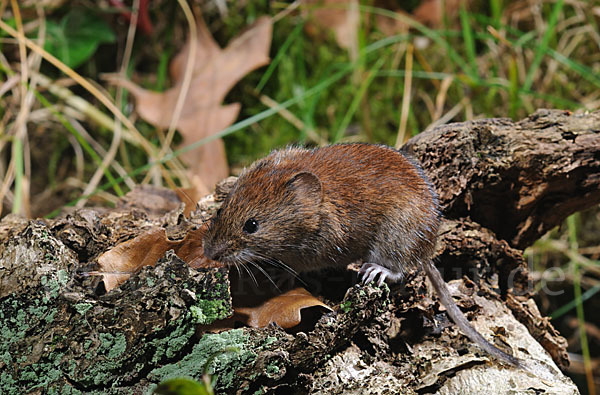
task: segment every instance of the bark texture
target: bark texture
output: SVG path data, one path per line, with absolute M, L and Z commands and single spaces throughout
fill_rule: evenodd
M 501 348 L 535 364 L 535 375 L 499 364 L 470 343 L 448 319 L 422 273 L 411 273 L 403 286 L 377 288 L 353 284 L 356 272 L 318 275 L 306 280 L 314 293 L 335 306 L 335 311 L 321 316 L 309 327 L 289 333 L 274 325 L 263 329 L 239 328 L 216 333 L 207 332 L 221 319 L 231 315 L 236 296 L 226 269 L 199 269 L 191 267 L 170 251 L 153 267 L 143 268 L 118 287 L 106 293 L 100 277 L 94 274 L 98 256 L 116 245 L 157 227 L 163 227 L 170 238 L 181 238 L 198 227 L 215 211 L 232 181 L 223 182 L 214 197 L 204 198 L 191 220 L 183 218 L 175 193 L 146 187 L 141 194 L 151 199 L 140 205 L 130 194 L 117 209 L 81 209 L 49 221 L 27 221 L 8 215 L 0 224 L 0 393 L 147 393 L 165 378 L 181 376 L 201 377 L 207 363 L 218 393 L 361 393 L 473 393 L 484 388 L 499 393 L 577 393 L 576 386 L 557 369 L 568 364 L 565 341 L 540 314 L 530 297 L 531 284 L 521 250 L 573 212 L 600 202 L 600 113 L 576 115 L 560 111 L 541 110 L 524 120 L 487 119 L 439 127 L 413 138 L 406 146 L 423 164 L 440 196 L 445 218 L 441 231 L 436 260 L 458 303 L 477 330 Z
M 526 119 L 516 122 L 506 119 L 488 119 L 445 125 L 420 134 L 408 142 L 405 148 L 421 161 L 437 190 L 446 218 L 468 217 L 491 230 L 501 239 L 506 240 L 514 247 L 524 249 L 572 213 L 600 203 L 600 112 L 574 114 L 567 111 L 539 110 Z

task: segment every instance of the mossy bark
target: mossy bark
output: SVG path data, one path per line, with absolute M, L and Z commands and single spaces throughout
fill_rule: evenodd
M 158 208 L 125 200 L 118 209 L 80 209 L 52 221 L 24 221 L 9 215 L 0 224 L 0 393 L 147 393 L 163 379 L 182 375 L 200 378 L 208 362 L 218 393 L 287 392 L 292 393 L 355 392 L 386 393 L 468 392 L 484 384 L 500 393 L 534 388 L 555 393 L 576 393 L 576 387 L 555 368 L 567 365 L 566 343 L 530 301 L 530 279 L 521 250 L 571 213 L 600 202 L 600 113 L 575 115 L 559 111 L 541 110 L 523 121 L 485 120 L 442 126 L 422 134 L 408 142 L 407 148 L 423 163 L 441 197 L 445 219 L 440 236 L 436 260 L 459 305 L 484 336 L 523 359 L 534 359 L 555 374 L 552 386 L 537 377 L 501 365 L 470 344 L 447 318 L 422 273 L 410 274 L 403 286 L 379 288 L 354 284 L 355 275 L 317 275 L 317 294 L 337 307 L 336 311 L 321 316 L 313 327 L 291 334 L 278 327 L 233 329 L 219 333 L 206 333 L 208 323 L 231 315 L 232 303 L 227 269 L 192 269 L 170 251 L 153 267 L 145 267 L 120 286 L 106 293 L 98 276 L 93 275 L 97 256 L 118 244 L 159 225 L 178 238 L 205 221 L 219 203 L 207 198 L 196 215 L 197 223 L 183 219 L 176 199 L 170 191 L 147 189 L 142 193 L 164 199 Z M 226 193 L 230 180 L 217 192 L 217 202 Z

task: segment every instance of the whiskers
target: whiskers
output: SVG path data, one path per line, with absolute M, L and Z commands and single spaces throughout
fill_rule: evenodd
M 305 286 L 308 286 L 299 276 L 297 272 L 288 265 L 280 260 L 271 257 L 264 254 L 246 250 L 242 250 L 233 257 L 230 263 L 234 264 L 241 275 L 239 266 L 242 266 L 258 289 L 259 285 L 255 275 L 251 269 L 254 268 L 265 276 L 266 279 L 274 286 L 277 291 L 281 292 L 280 288 L 271 274 L 260 264 L 265 263 L 275 268 L 280 269 L 289 274 Z

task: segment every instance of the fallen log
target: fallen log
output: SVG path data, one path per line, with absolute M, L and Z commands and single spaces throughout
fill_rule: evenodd
M 439 194 L 445 219 L 440 234 L 436 262 L 449 284 L 459 306 L 484 337 L 522 359 L 535 362 L 538 375 L 499 364 L 469 342 L 448 319 L 422 273 L 411 273 L 403 286 L 381 287 L 355 285 L 355 271 L 305 277 L 311 291 L 334 307 L 334 311 L 319 316 L 312 325 L 292 333 L 274 325 L 264 328 L 230 328 L 213 334 L 214 324 L 232 315 L 236 297 L 243 298 L 230 283 L 238 274 L 225 268 L 193 268 L 170 250 L 154 265 L 127 273 L 128 280 L 108 291 L 97 271 L 98 258 L 118 245 L 159 227 L 174 240 L 197 231 L 218 206 L 231 182 L 222 183 L 217 195 L 206 197 L 191 218 L 185 218 L 174 191 L 145 189 L 141 195 L 157 199 L 150 204 L 126 199 L 118 209 L 79 209 L 54 220 L 24 220 L 8 215 L 0 223 L 0 391 L 4 393 L 145 393 L 166 379 L 180 375 L 201 379 L 207 365 L 218 393 L 292 392 L 307 393 L 358 391 L 401 393 L 467 393 L 490 388 L 497 393 L 519 392 L 533 388 L 554 393 L 578 393 L 575 385 L 558 370 L 568 364 L 565 341 L 531 301 L 531 281 L 521 251 L 571 213 L 600 202 L 600 113 L 574 114 L 562 111 L 541 110 L 524 120 L 487 119 L 440 126 L 411 139 L 405 148 L 421 161 Z

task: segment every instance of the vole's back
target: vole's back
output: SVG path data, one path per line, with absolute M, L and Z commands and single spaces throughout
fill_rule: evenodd
M 338 266 L 357 260 L 380 262 L 395 272 L 403 272 L 405 268 L 422 263 L 430 258 L 433 253 L 439 218 L 436 196 L 419 166 L 394 149 L 384 146 L 364 144 L 341 144 L 310 150 L 292 148 L 275 152 L 253 166 L 248 172 L 260 172 L 260 168 L 267 169 L 275 178 L 284 173 L 311 172 L 320 179 L 323 191 L 321 236 L 329 241 L 322 244 L 324 254 L 318 254 L 322 264 L 330 256 Z

